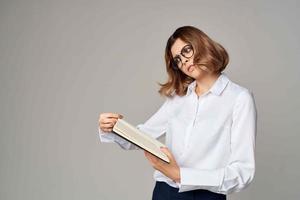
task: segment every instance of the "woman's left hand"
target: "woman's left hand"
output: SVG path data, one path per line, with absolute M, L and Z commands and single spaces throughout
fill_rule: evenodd
M 150 153 L 144 150 L 144 154 L 145 156 L 149 161 L 153 167 L 154 168 L 157 170 L 158 170 L 171 179 L 176 182 L 180 183 L 180 169 L 176 162 L 176 161 L 173 155 L 169 150 L 167 147 L 161 147 L 161 151 L 165 153 L 168 157 L 170 161 L 170 163 L 167 163 L 158 158 Z

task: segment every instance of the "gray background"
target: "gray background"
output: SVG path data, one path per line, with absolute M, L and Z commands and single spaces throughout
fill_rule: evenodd
M 164 100 L 157 92 L 159 88 L 156 83 L 166 81 L 166 75 L 163 57 L 166 41 L 176 28 L 185 25 L 192 25 L 201 29 L 227 49 L 231 59 L 225 72 L 234 81 L 253 91 L 258 109 L 257 168 L 254 181 L 248 189 L 238 194 L 230 195 L 229 199 L 235 200 L 266 199 L 298 199 L 300 195 L 299 186 L 299 123 L 299 58 L 300 52 L 299 1 L 154 1 L 68 1 L 0 0 L 0 83 L 1 87 L 0 122 L 1 131 L 0 140 L 0 200 L 105 199 L 150 199 L 154 183 L 152 176 L 153 170 L 141 151 L 126 152 L 114 144 L 100 143 L 97 130 L 98 115 L 103 112 L 117 112 L 123 114 L 128 121 L 134 124 L 142 123 L 158 109 Z

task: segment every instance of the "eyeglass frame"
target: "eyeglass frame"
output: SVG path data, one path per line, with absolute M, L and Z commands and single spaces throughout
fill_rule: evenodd
M 194 49 L 192 45 L 190 44 L 188 44 L 183 47 L 182 48 L 180 52 L 180 55 L 181 55 L 185 58 L 189 59 L 190 58 L 194 55 Z M 176 70 L 177 70 L 183 66 L 182 60 L 181 57 L 179 55 L 176 55 L 173 59 L 173 57 L 172 58 L 172 67 Z M 183 55 L 183 50 L 188 46 L 190 46 L 193 53 L 192 54 L 190 57 L 187 57 Z M 180 61 L 181 63 L 181 67 L 178 66 L 175 61 L 174 58 L 176 58 L 178 56 L 179 56 Z

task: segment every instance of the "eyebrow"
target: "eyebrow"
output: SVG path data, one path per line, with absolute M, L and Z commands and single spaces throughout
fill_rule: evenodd
M 173 57 L 172 58 L 174 59 L 178 57 L 179 55 L 178 54 Z
M 176 54 L 175 55 L 173 58 L 173 59 L 179 56 L 179 55 L 180 53 L 181 55 L 181 52 L 183 48 L 182 48 L 180 52 L 179 51 L 179 54 Z

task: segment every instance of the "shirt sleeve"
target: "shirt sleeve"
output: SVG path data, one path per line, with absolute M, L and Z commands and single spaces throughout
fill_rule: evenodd
M 139 124 L 135 127 L 138 129 L 142 131 L 143 133 L 148 134 L 153 137 L 156 138 L 160 137 L 162 135 L 166 132 L 167 124 L 168 119 L 172 108 L 171 105 L 171 100 L 168 96 L 165 101 L 161 106 L 145 123 Z M 120 147 L 126 150 L 133 150 L 140 149 L 139 147 L 129 142 L 123 138 L 114 133 L 113 131 L 109 132 L 103 132 L 99 127 L 99 133 L 100 141 L 103 142 L 117 143 Z
M 100 141 L 104 143 L 114 143 L 118 144 L 121 148 L 127 150 L 140 149 L 140 148 L 132 143 L 129 142 L 112 131 L 108 132 L 104 132 L 99 128 L 98 130 Z
M 177 184 L 180 192 L 197 189 L 206 189 L 217 193 L 228 194 L 234 192 L 238 192 L 247 187 L 253 180 L 255 172 L 255 147 L 257 120 L 257 113 L 253 94 L 248 90 L 240 93 L 234 106 L 232 120 L 230 147 L 231 152 L 228 163 L 224 168 L 213 169 L 209 170 L 201 170 L 190 168 L 181 167 L 180 170 L 181 182 Z

